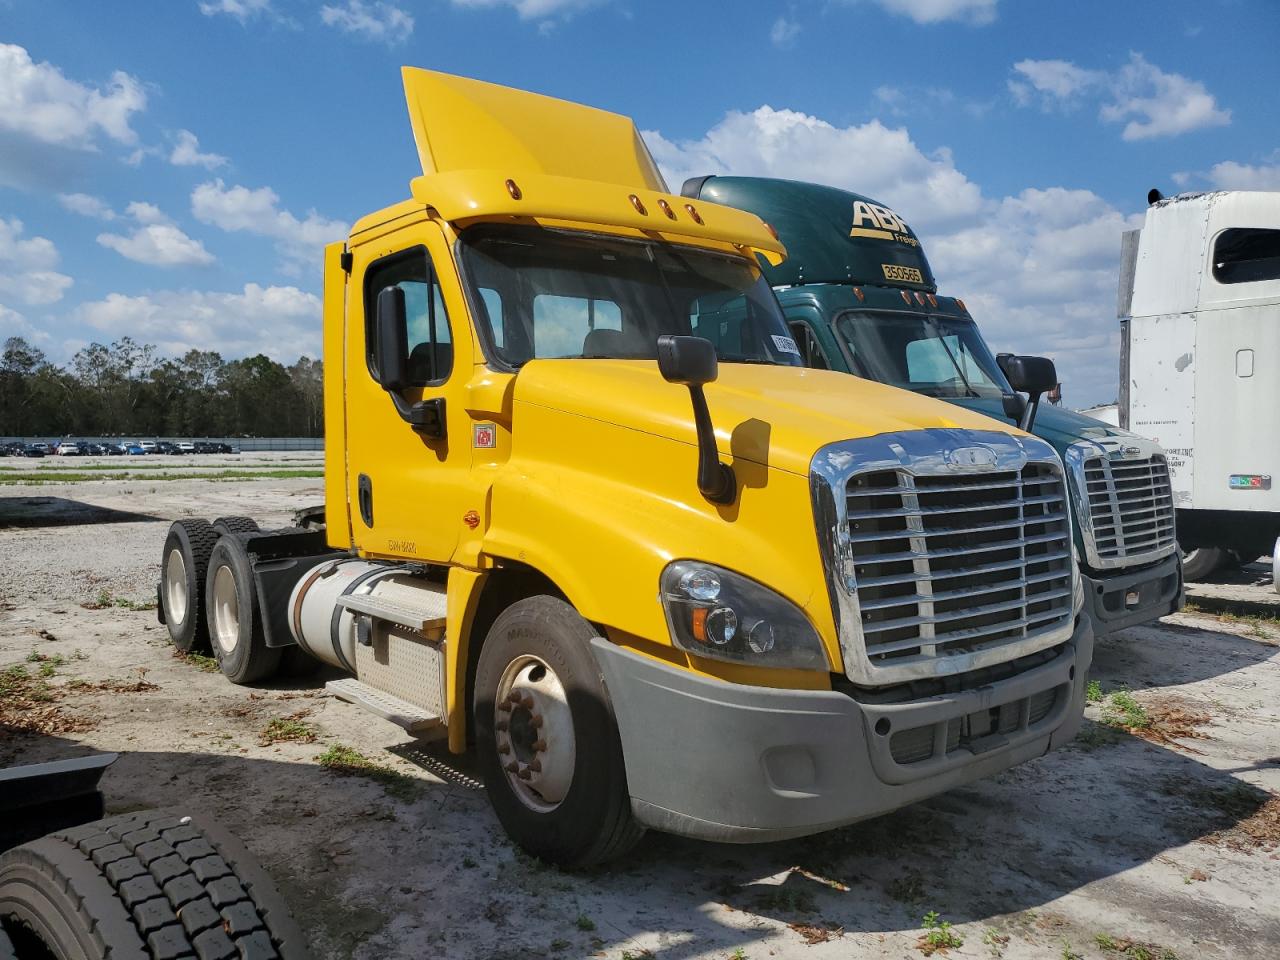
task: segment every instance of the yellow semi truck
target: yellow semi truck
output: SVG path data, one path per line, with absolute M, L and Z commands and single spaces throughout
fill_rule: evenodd
M 210 644 L 226 676 L 243 684 L 320 661 L 349 673 L 328 689 L 458 753 L 474 749 L 495 812 L 510 836 L 533 855 L 580 866 L 622 854 L 648 827 L 713 840 L 752 841 L 802 836 L 879 814 L 1042 754 L 1075 736 L 1094 637 L 1080 597 L 1061 461 L 1048 444 L 1013 427 L 926 397 L 803 365 L 755 257 L 780 262 L 786 250 L 755 215 L 670 193 L 630 118 L 486 83 L 406 67 L 403 81 L 422 168 L 408 199 L 363 218 L 324 254 L 325 504 L 288 530 L 262 531 L 248 518 L 176 521 L 165 544 L 158 589 L 161 614 L 179 648 Z

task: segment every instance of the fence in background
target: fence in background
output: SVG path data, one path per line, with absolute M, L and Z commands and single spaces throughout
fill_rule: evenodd
M 172 436 L 150 437 L 91 437 L 85 436 L 63 437 L 26 437 L 6 436 L 0 438 L 0 444 L 16 441 L 26 443 L 43 442 L 50 445 L 66 441 L 96 443 L 118 443 L 141 440 L 179 442 L 217 442 L 229 444 L 232 448 L 244 452 L 267 451 L 323 451 L 323 438 L 204 437 L 180 437 Z

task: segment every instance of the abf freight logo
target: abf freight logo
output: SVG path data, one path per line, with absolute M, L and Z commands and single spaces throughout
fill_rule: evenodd
M 853 218 L 850 236 L 896 241 L 907 245 L 918 246 L 918 241 L 910 235 L 909 228 L 895 212 L 883 206 L 859 200 L 853 203 Z

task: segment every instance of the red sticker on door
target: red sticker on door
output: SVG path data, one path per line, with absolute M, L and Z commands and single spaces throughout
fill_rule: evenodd
M 473 447 L 479 449 L 492 449 L 496 447 L 496 428 L 494 424 L 486 423 L 479 423 L 474 425 L 473 430 Z

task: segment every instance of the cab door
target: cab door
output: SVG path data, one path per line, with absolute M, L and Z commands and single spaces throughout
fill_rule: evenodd
M 439 563 L 448 562 L 456 549 L 464 513 L 470 508 L 471 426 L 465 407 L 466 387 L 474 369 L 475 347 L 464 302 L 445 238 L 436 222 L 425 220 L 353 247 L 351 281 L 348 285 L 346 372 L 347 491 L 354 547 L 363 555 L 407 558 Z M 404 387 L 390 391 L 379 382 L 377 305 L 380 292 L 393 286 L 404 293 L 403 356 L 407 374 Z

